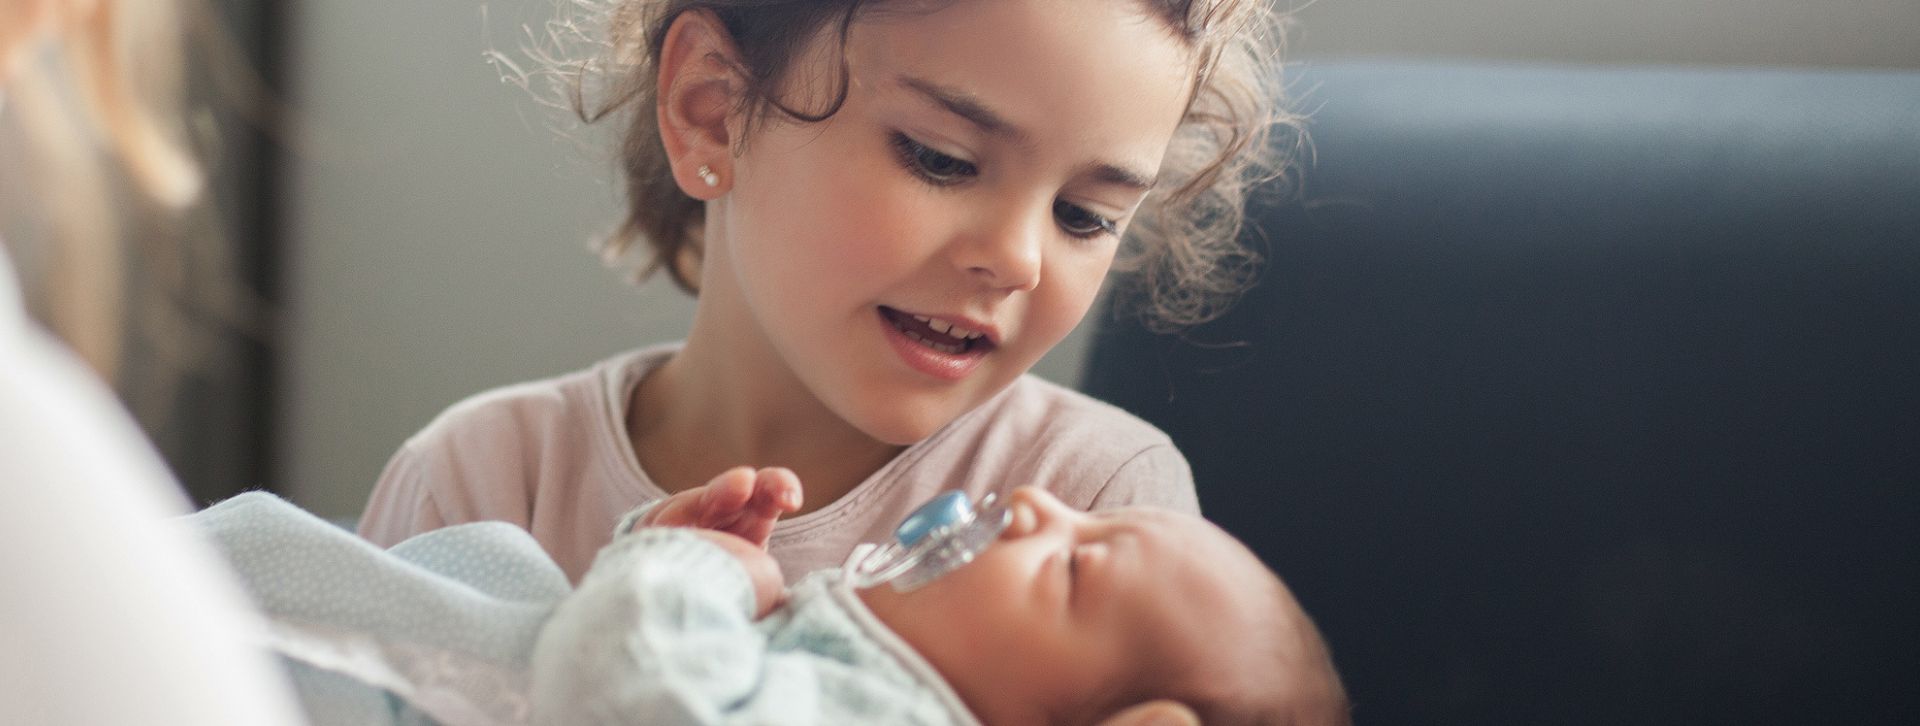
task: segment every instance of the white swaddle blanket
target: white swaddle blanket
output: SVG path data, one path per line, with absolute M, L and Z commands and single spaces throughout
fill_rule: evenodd
M 406 723 L 424 720 L 482 726 L 525 724 L 529 717 L 526 664 L 542 625 L 571 589 L 564 575 L 525 531 L 506 523 L 476 523 L 424 533 L 385 551 L 269 493 L 253 492 L 233 497 L 189 517 L 226 556 L 269 621 L 268 644 L 291 661 L 301 696 L 315 723 Z
M 266 642 L 288 660 L 302 699 L 314 724 L 445 724 L 507 726 L 537 722 L 577 724 L 975 724 L 975 719 L 932 667 L 874 618 L 835 570 L 814 573 L 793 588 L 786 606 L 754 622 L 751 584 L 738 561 L 713 544 L 680 530 L 647 529 L 621 537 L 603 551 L 577 592 L 527 532 L 505 522 L 465 524 L 417 535 L 385 551 L 268 493 L 238 495 L 190 517 L 228 557 L 270 622 Z

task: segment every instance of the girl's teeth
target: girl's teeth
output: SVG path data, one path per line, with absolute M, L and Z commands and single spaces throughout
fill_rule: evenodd
M 900 330 L 905 336 L 918 343 L 947 354 L 956 354 L 961 353 L 965 348 L 961 345 L 951 345 L 933 342 L 926 339 L 922 336 L 915 332 L 910 330 Z
M 958 326 L 950 322 L 916 314 L 909 314 L 910 317 L 926 325 L 935 332 L 964 340 L 970 340 L 983 337 L 983 333 Z M 936 345 L 919 336 L 914 336 L 915 340 L 932 345 Z M 959 346 L 945 346 L 948 347 L 959 348 Z

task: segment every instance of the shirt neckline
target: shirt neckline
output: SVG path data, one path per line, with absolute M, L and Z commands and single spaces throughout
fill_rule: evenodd
M 684 341 L 643 347 L 604 363 L 595 380 L 602 393 L 598 412 L 601 443 L 614 470 L 624 475 L 617 480 L 633 499 L 628 507 L 670 495 L 644 470 L 627 434 L 625 423 L 634 391 L 645 376 L 683 349 Z M 923 440 L 911 444 L 837 500 L 813 512 L 778 521 L 770 541 L 789 545 L 806 541 L 832 530 L 832 525 L 862 512 L 875 498 L 884 498 L 924 455 L 967 420 L 989 406 L 984 403 L 954 419 Z

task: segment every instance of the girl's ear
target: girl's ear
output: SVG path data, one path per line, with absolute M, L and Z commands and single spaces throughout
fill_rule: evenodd
M 663 44 L 658 67 L 658 122 L 661 138 L 677 184 L 687 195 L 707 201 L 722 195 L 731 183 L 732 116 L 743 85 L 737 74 L 737 50 L 723 24 L 710 11 L 694 10 L 681 13 L 671 24 Z

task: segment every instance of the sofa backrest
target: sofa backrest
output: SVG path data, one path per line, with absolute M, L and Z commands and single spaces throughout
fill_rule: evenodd
M 1175 336 L 1152 335 L 1125 317 L 1101 321 L 1083 387 L 1163 427 L 1192 461 L 1205 513 L 1247 542 L 1287 579 L 1328 637 L 1363 724 L 1883 723 L 1920 720 L 1920 73 L 1734 69 L 1643 69 L 1397 64 L 1322 65 L 1295 75 L 1317 151 L 1297 198 L 1255 204 L 1247 240 L 1267 258 L 1260 283 L 1223 318 Z

